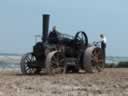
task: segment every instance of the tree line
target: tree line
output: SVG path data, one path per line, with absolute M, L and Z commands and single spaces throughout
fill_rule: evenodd
M 128 61 L 122 61 L 117 64 L 113 63 L 109 64 L 105 64 L 105 68 L 128 68 Z

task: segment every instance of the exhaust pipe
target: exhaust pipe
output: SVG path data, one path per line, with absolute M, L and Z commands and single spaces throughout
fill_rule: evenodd
M 50 15 L 49 14 L 46 14 L 42 15 L 42 41 L 43 43 L 46 42 L 48 36 L 49 26 L 49 19 Z

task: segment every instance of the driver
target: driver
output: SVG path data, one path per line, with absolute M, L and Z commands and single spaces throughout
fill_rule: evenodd
M 57 32 L 56 27 L 57 26 L 53 26 L 52 31 L 53 32 Z
M 59 32 L 56 30 L 56 26 L 53 26 L 52 31 L 49 33 L 48 40 L 49 43 L 57 43 L 58 39 Z

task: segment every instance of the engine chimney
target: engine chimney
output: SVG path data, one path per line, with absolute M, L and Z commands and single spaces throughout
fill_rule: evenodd
M 48 31 L 49 27 L 49 19 L 50 15 L 49 14 L 45 14 L 43 15 L 42 16 L 42 39 L 43 43 L 46 42 L 48 35 L 48 33 L 49 29 Z

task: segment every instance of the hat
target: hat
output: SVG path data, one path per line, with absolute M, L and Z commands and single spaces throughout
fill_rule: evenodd
M 100 34 L 100 37 L 104 37 L 104 34 Z

